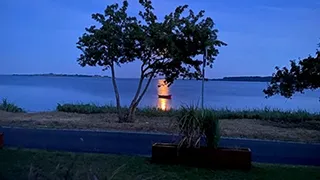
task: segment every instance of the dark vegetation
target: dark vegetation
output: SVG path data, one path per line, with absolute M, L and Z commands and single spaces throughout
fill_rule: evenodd
M 179 166 L 171 166 L 150 164 L 149 158 L 112 155 L 74 153 L 55 152 L 15 149 L 4 149 L 0 151 L 0 179 L 7 180 L 11 179 L 18 180 L 26 179 L 33 180 L 37 179 L 68 180 L 76 179 L 79 180 L 87 180 L 91 179 L 96 180 L 115 180 L 134 179 L 138 180 L 143 179 L 148 179 L 189 180 L 212 179 L 234 180 L 243 179 L 252 179 L 271 180 L 278 179 L 289 180 L 302 179 L 315 180 L 320 178 L 320 169 L 316 167 L 295 166 L 254 164 L 252 170 L 248 172 L 243 171 L 229 170 L 224 171 L 195 168 L 191 168 Z
M 26 112 L 23 109 L 14 104 L 7 101 L 7 99 L 3 99 L 1 103 L 0 104 L 0 110 L 4 111 L 17 113 L 24 112 Z
M 219 146 L 221 132 L 220 127 L 220 121 L 212 110 L 208 109 L 200 109 L 196 106 L 192 105 L 190 106 L 182 106 L 175 120 L 179 134 L 180 134 L 181 138 L 178 143 L 155 143 L 152 147 L 152 162 L 171 165 L 173 164 L 188 165 L 194 167 L 203 167 L 216 169 L 217 168 L 250 170 L 252 166 L 251 151 L 245 147 L 235 147 L 224 148 Z M 199 143 L 203 137 L 205 139 L 205 143 Z
M 212 111 L 218 119 L 258 119 L 275 121 L 292 122 L 300 122 L 312 120 L 320 120 L 320 113 L 310 113 L 306 111 L 301 110 L 295 111 L 284 111 L 277 109 L 263 108 L 265 109 L 238 110 L 222 109 L 212 109 Z M 117 108 L 111 105 L 100 106 L 93 104 L 58 104 L 57 111 L 79 113 L 87 114 L 96 113 L 117 113 Z M 178 115 L 181 111 L 181 109 L 172 109 L 167 111 L 163 111 L 156 108 L 147 107 L 145 108 L 138 108 L 136 112 L 137 115 L 145 116 L 150 117 L 173 117 Z M 125 109 L 126 107 L 122 107 Z
M 178 144 L 178 148 L 200 148 L 200 139 L 205 136 L 206 142 L 206 146 L 212 148 L 218 148 L 220 137 L 220 133 L 219 120 L 215 113 L 209 109 L 200 110 L 197 106 L 192 105 L 190 106 L 182 106 L 180 110 L 178 111 L 177 115 L 176 122 L 178 126 L 179 132 L 182 138 Z
M 154 9 L 150 0 L 140 0 L 139 2 L 143 10 L 138 13 L 140 17 L 135 17 L 127 15 L 128 1 L 124 0 L 121 7 L 117 3 L 107 6 L 103 14 L 98 13 L 92 14 L 92 18 L 97 22 L 98 26 L 91 26 L 85 29 L 86 32 L 80 37 L 76 47 L 82 51 L 78 60 L 79 65 L 83 66 L 101 66 L 106 70 L 110 70 L 116 100 L 116 104 L 119 122 L 133 122 L 136 110 L 140 102 L 148 88 L 152 79 L 158 76 L 163 76 L 167 84 L 170 85 L 178 78 L 190 78 L 199 79 L 204 76 L 201 71 L 201 66 L 203 62 L 195 57 L 205 54 L 206 48 L 206 65 L 212 67 L 214 61 L 219 52 L 217 47 L 227 45 L 218 39 L 217 30 L 213 21 L 210 17 L 204 17 L 204 11 L 196 13 L 188 9 L 187 5 L 177 7 L 174 12 L 166 15 L 161 22 L 154 13 Z M 130 104 L 128 109 L 121 108 L 121 102 L 116 80 L 116 74 L 115 67 L 124 64 L 133 62 L 134 61 L 139 61 L 141 62 L 139 83 L 135 94 Z M 145 79 L 147 83 L 143 85 Z
M 256 119 L 276 121 L 289 122 L 294 122 L 313 121 L 311 120 L 320 121 L 320 113 L 311 113 L 304 110 L 290 111 L 283 111 L 285 110 L 267 108 L 261 109 L 237 110 L 232 110 L 225 108 L 220 109 L 211 109 L 217 119 Z M 55 110 L 63 112 L 86 114 L 111 113 L 117 113 L 117 108 L 112 105 L 105 105 L 101 106 L 94 104 L 58 104 Z M 164 111 L 154 107 L 146 107 L 142 108 L 137 108 L 136 114 L 140 116 L 153 117 L 175 117 L 181 113 L 182 109 L 171 109 L 167 111 Z M 0 110 L 9 112 L 13 112 L 17 113 L 26 111 L 14 104 L 9 102 L 4 98 L 0 104 Z M 129 107 L 121 107 L 125 110 Z
M 320 88 L 320 51 L 317 50 L 315 57 L 310 56 L 297 62 L 292 60 L 289 68 L 285 67 L 282 68 L 276 67 L 276 72 L 273 74 L 272 79 L 269 85 L 263 92 L 269 97 L 278 94 L 287 98 L 291 98 L 296 92 L 302 93 L 306 90 L 315 90 Z M 320 43 L 319 46 L 320 48 Z

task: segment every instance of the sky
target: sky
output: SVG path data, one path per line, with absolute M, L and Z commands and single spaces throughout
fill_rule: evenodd
M 213 19 L 219 32 L 218 36 L 220 40 L 226 42 L 228 46 L 220 48 L 220 53 L 215 62 L 213 68 L 206 71 L 206 78 L 218 78 L 228 76 L 240 76 L 253 75 L 264 76 L 273 74 L 275 66 L 287 66 L 290 60 L 301 58 L 315 54 L 320 38 L 320 0 L 211 0 L 152 0 L 155 11 L 160 20 L 167 14 L 173 11 L 177 6 L 186 4 L 195 11 L 205 10 L 205 15 Z M 123 3 L 119 0 L 27 0 L 0 0 L 0 74 L 64 73 L 69 74 L 110 75 L 109 71 L 104 71 L 99 67 L 80 67 L 76 61 L 81 53 L 76 47 L 77 38 L 85 32 L 84 28 L 95 23 L 91 18 L 91 13 L 103 12 L 106 6 L 115 2 Z M 116 69 L 117 78 L 139 77 L 139 63 L 135 62 Z M 137 0 L 129 0 L 129 15 L 136 15 L 140 8 Z

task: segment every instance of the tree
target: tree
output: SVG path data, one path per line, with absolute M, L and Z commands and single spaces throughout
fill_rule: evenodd
M 120 122 L 133 122 L 135 111 L 140 102 L 147 90 L 153 78 L 159 76 L 163 77 L 169 86 L 178 78 L 193 78 L 198 79 L 202 77 L 200 69 L 202 61 L 197 59 L 198 55 L 204 54 L 205 47 L 209 47 L 207 65 L 211 68 L 215 58 L 219 52 L 217 47 L 227 45 L 217 38 L 217 31 L 214 27 L 214 21 L 210 18 L 204 18 L 204 11 L 200 11 L 197 15 L 191 9 L 186 17 L 182 15 L 188 7 L 187 5 L 177 7 L 175 11 L 165 16 L 164 21 L 159 21 L 157 17 L 153 12 L 154 9 L 150 0 L 139 0 L 144 10 L 139 12 L 139 19 L 136 17 L 132 17 L 127 14 L 128 2 L 124 0 L 121 8 L 116 4 L 108 5 L 103 15 L 98 13 L 92 15 L 92 18 L 100 24 L 100 27 L 93 26 L 86 28 L 86 32 L 79 39 L 77 46 L 82 52 L 77 62 L 82 66 L 102 66 L 105 70 L 110 69 L 112 81 L 115 93 L 117 109 Z M 123 64 L 132 62 L 137 60 L 141 62 L 140 71 L 140 77 L 138 87 L 129 107 L 128 112 L 122 112 L 120 101 L 120 97 L 116 81 L 115 66 L 120 66 Z
M 278 94 L 287 98 L 291 98 L 294 93 L 298 92 L 303 93 L 306 89 L 315 90 L 320 88 L 320 51 L 317 50 L 315 57 L 309 56 L 306 58 L 297 62 L 293 60 L 291 61 L 289 69 L 285 67 L 282 68 L 276 67 L 276 71 L 273 75 L 270 83 L 267 88 L 263 92 L 269 97 Z M 320 43 L 319 46 L 320 48 Z

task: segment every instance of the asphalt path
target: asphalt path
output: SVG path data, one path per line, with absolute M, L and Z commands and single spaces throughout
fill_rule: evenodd
M 170 134 L 144 133 L 130 132 L 108 131 L 73 130 L 34 129 L 14 128 L 6 127 L 0 127 L 0 132 L 4 133 L 5 146 L 9 147 L 28 148 L 77 152 L 103 153 L 147 156 L 151 156 L 151 148 L 153 143 L 160 142 L 175 142 L 178 137 Z M 270 141 L 246 139 L 222 138 L 220 142 L 220 147 L 247 147 L 251 149 L 252 153 L 252 159 L 254 162 L 299 165 L 309 165 L 320 166 L 320 144 L 297 143 L 276 141 Z

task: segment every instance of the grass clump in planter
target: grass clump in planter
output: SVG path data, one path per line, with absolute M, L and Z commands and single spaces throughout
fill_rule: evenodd
M 0 110 L 8 112 L 18 113 L 25 112 L 23 109 L 12 103 L 8 102 L 8 100 L 7 99 L 3 99 L 1 103 L 0 104 Z
M 201 167 L 219 169 L 237 169 L 250 170 L 252 166 L 251 159 L 251 150 L 248 148 L 231 148 L 219 147 L 220 135 L 219 120 L 213 111 L 209 109 L 200 110 L 195 106 L 189 106 L 187 107 L 182 107 L 180 116 L 177 117 L 178 125 L 182 138 L 176 147 L 177 155 L 172 157 L 172 153 L 168 154 L 166 153 L 173 150 L 174 145 L 172 145 L 168 148 L 162 147 L 162 152 L 160 149 L 157 153 L 156 147 L 158 144 L 153 145 L 153 156 L 157 164 L 158 157 L 167 158 L 176 160 L 173 162 L 167 161 L 167 162 L 197 167 Z M 205 139 L 205 145 L 200 144 L 203 136 Z
M 214 148 L 218 148 L 218 146 L 220 139 L 220 131 L 219 120 L 213 111 L 211 110 L 205 109 L 207 110 L 204 110 L 200 117 L 202 117 L 201 118 L 203 122 L 202 126 L 204 133 L 207 147 Z
M 195 148 L 200 146 L 200 141 L 203 134 L 203 123 L 201 120 L 199 111 L 197 107 L 192 105 L 190 106 L 182 106 L 182 107 L 177 118 L 177 120 L 179 131 L 182 136 L 182 138 L 179 143 L 178 147 L 189 148 Z
M 197 106 L 192 105 L 190 106 L 182 106 L 182 107 L 177 117 L 177 121 L 179 129 L 180 134 L 182 138 L 179 143 L 178 147 L 187 148 L 197 148 L 201 146 L 201 138 L 205 136 L 206 143 L 206 147 L 217 148 L 219 143 L 220 137 L 219 120 L 215 114 L 215 112 L 209 109 L 200 110 Z

